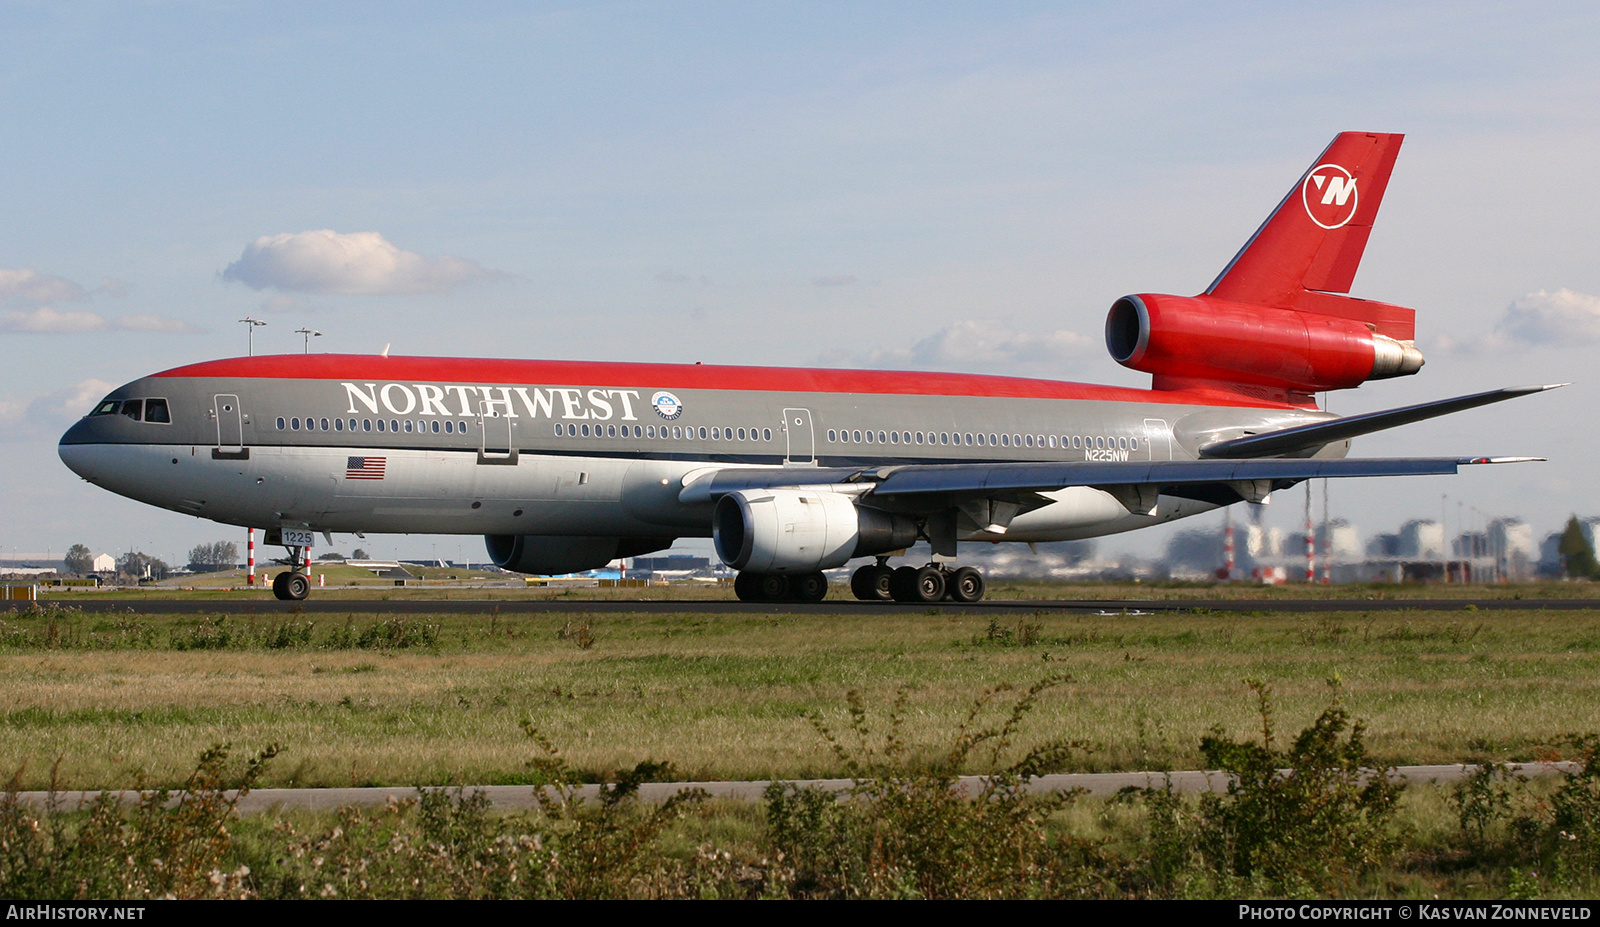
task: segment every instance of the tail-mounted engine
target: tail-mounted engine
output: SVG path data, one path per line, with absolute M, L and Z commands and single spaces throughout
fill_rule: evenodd
M 1365 381 L 1414 374 L 1425 361 L 1412 342 L 1379 333 L 1377 325 L 1359 318 L 1294 309 L 1241 304 L 1206 295 L 1191 297 L 1143 294 L 1122 297 L 1112 305 L 1105 324 L 1108 350 L 1121 365 L 1156 375 L 1156 388 L 1196 381 L 1275 388 L 1303 394 L 1354 387 Z M 1332 305 L 1362 305 L 1362 301 L 1317 294 Z
M 919 534 L 917 523 L 907 517 L 859 506 L 849 494 L 825 491 L 778 489 L 770 490 L 743 490 L 725 495 L 717 502 L 713 516 L 713 535 L 718 556 L 736 570 L 763 573 L 807 573 L 841 566 L 852 558 L 904 549 L 915 543 Z

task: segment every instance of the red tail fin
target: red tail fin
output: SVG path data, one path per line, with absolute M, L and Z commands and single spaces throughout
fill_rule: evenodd
M 1206 294 L 1240 303 L 1325 312 L 1341 301 L 1318 298 L 1318 293 L 1348 293 L 1368 239 L 1404 135 L 1348 132 L 1338 135 L 1210 287 Z M 1345 315 L 1356 307 L 1346 307 L 1346 311 L 1331 314 Z M 1411 338 L 1410 331 L 1392 337 Z M 1390 320 L 1368 319 L 1376 324 Z

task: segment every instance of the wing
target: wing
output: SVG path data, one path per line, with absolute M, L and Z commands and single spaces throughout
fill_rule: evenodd
M 739 490 L 806 487 L 845 492 L 872 499 L 872 504 L 900 511 L 936 511 L 969 499 L 984 498 L 1021 501 L 1024 497 L 1083 485 L 1108 491 L 1132 512 L 1149 515 L 1161 494 L 1224 504 L 1241 501 L 1260 501 L 1270 493 L 1307 479 L 1456 474 L 1461 466 L 1543 460 L 1530 457 L 1472 457 L 1468 458 L 1389 458 L 1355 459 L 1280 458 L 1105 462 L 1019 463 L 962 463 L 861 468 L 725 468 L 690 474 L 678 498 L 685 503 L 706 503 Z

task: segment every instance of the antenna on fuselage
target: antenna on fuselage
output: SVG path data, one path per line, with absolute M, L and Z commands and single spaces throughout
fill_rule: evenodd
M 381 353 L 380 351 L 380 356 L 387 358 L 389 354 L 390 348 L 393 343 L 387 343 Z

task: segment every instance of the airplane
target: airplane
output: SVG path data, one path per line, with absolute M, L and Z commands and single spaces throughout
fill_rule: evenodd
M 285 546 L 290 567 L 273 581 L 278 599 L 303 600 L 313 539 L 336 532 L 482 534 L 491 560 L 508 572 L 566 574 L 667 548 L 681 537 L 710 537 L 742 601 L 821 601 L 829 590 L 824 572 L 869 557 L 851 576 L 851 592 L 862 600 L 977 602 L 986 592 L 982 573 L 957 561 L 961 542 L 1076 540 L 1157 525 L 1243 501 L 1257 503 L 1303 480 L 1455 473 L 1459 466 L 1540 459 L 1472 457 L 1360 459 L 1345 456 L 1357 436 L 1552 388 L 1520 386 L 1343 418 L 1318 409 L 1315 394 L 1420 371 L 1412 309 L 1348 296 L 1402 140 L 1399 134 L 1348 132 L 1336 136 L 1207 289 L 1194 296 L 1137 293 L 1115 300 L 1104 323 L 1107 347 L 1117 363 L 1152 375 L 1151 389 L 950 373 L 332 354 L 235 357 L 167 369 L 116 388 L 61 438 L 58 451 L 65 465 L 96 486 L 149 504 L 230 525 L 265 529 L 267 544 Z M 932 562 L 890 569 L 888 560 L 928 541 Z

